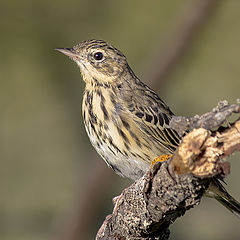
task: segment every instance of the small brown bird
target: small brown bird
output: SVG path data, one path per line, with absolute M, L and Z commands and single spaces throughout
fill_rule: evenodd
M 143 176 L 145 172 L 150 168 L 151 161 L 163 154 L 171 154 L 178 146 L 180 139 L 177 133 L 169 127 L 169 122 L 173 114 L 169 108 L 158 96 L 155 92 L 138 79 L 127 63 L 126 57 L 117 49 L 104 41 L 100 40 L 88 40 L 80 43 L 72 48 L 58 48 L 57 50 L 66 55 L 76 62 L 79 67 L 86 86 L 84 93 L 82 107 L 82 111 L 85 127 L 91 142 L 94 147 L 108 165 L 119 175 L 135 180 Z M 240 204 L 229 195 L 218 180 L 214 180 L 210 185 L 207 195 L 215 198 L 235 214 L 240 215 Z

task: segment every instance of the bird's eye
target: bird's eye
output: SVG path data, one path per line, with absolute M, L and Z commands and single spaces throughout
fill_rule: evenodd
M 97 52 L 95 53 L 94 54 L 94 59 L 99 61 L 103 59 L 103 53 L 101 52 Z

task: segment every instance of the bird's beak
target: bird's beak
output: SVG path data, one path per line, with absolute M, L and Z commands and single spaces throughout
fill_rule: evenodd
M 77 61 L 79 57 L 79 56 L 75 51 L 73 48 L 58 48 L 54 49 L 62 53 L 70 58 L 75 61 Z

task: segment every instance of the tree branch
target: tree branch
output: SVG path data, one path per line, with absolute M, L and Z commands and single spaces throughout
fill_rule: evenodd
M 195 128 L 185 136 L 170 161 L 155 164 L 143 177 L 124 190 L 117 200 L 114 207 L 113 213 L 107 216 L 97 235 L 96 239 L 161 239 L 163 240 L 168 239 L 170 233 L 169 226 L 179 217 L 183 215 L 188 210 L 200 203 L 202 197 L 209 184 L 211 178 L 220 176 L 225 177 L 229 172 L 230 164 L 226 162 L 222 162 L 221 159 L 228 156 L 235 151 L 240 151 L 240 118 L 234 123 L 225 128 L 220 128 L 215 131 L 206 130 L 220 125 L 225 121 L 227 116 L 234 112 L 240 113 L 240 105 L 230 105 L 221 103 L 210 112 L 201 116 L 189 117 L 191 118 L 182 117 L 185 121 L 184 129 L 191 127 Z M 203 126 L 208 129 L 194 127 L 199 127 Z M 178 116 L 177 121 L 181 118 Z

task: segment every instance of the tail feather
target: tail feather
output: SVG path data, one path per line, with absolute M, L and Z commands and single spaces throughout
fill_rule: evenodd
M 205 195 L 208 197 L 214 198 L 217 200 L 224 206 L 233 213 L 240 219 L 240 203 L 231 196 L 226 190 L 220 182 L 219 180 L 215 179 L 214 178 L 211 182 L 209 187 Z
M 231 200 L 230 198 L 226 199 L 221 197 L 216 197 L 216 201 L 217 200 L 224 206 L 233 213 L 239 218 L 240 218 L 240 206 L 239 202 L 238 202 L 233 198 L 231 196 Z

